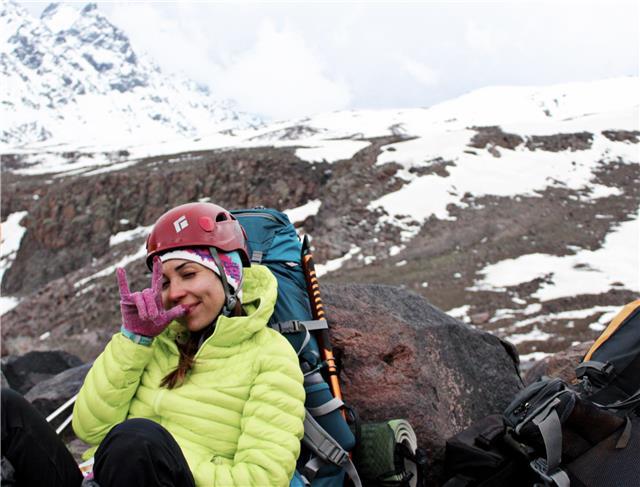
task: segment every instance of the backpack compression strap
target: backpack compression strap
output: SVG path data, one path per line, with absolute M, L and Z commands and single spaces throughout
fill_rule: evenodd
M 303 442 L 316 456 L 311 458 L 306 464 L 303 469 L 305 478 L 310 482 L 312 482 L 320 468 L 325 464 L 330 463 L 342 467 L 353 483 L 354 487 L 363 487 L 356 469 L 349 455 L 329 433 L 321 427 L 308 411 L 306 411 L 304 423 L 304 433 Z
M 560 467 L 562 451 L 562 432 L 560 419 L 555 407 L 560 403 L 560 399 L 556 398 L 531 420 L 538 427 L 544 442 L 546 455 L 546 459 L 542 458 L 535 459 L 530 465 L 544 480 L 546 485 L 556 485 L 559 487 L 569 487 L 570 483 L 568 475 Z
M 640 405 L 640 389 L 633 394 L 627 398 L 615 402 L 610 404 L 606 404 L 606 405 L 594 403 L 598 406 L 604 409 L 622 409 Z
M 608 362 L 602 362 L 590 360 L 579 364 L 575 369 L 576 377 L 584 381 L 588 381 L 589 385 L 594 385 L 601 387 L 610 381 L 615 371 L 613 365 Z
M 612 364 L 595 361 L 589 361 L 579 364 L 576 368 L 576 374 L 577 378 L 582 380 L 587 393 L 591 394 L 593 385 L 600 386 L 611 380 L 615 372 L 615 368 Z M 626 398 L 607 404 L 594 403 L 599 407 L 605 409 L 622 409 L 640 405 L 640 389 Z
M 299 332 L 305 329 L 309 331 L 328 329 L 328 322 L 324 319 L 320 319 L 318 320 L 290 320 L 271 324 L 270 326 L 283 334 Z
M 327 321 L 323 319 L 318 320 L 290 320 L 282 322 L 273 323 L 268 326 L 282 334 L 289 334 L 304 331 L 305 337 L 298 350 L 295 351 L 299 357 L 311 339 L 310 331 L 328 329 L 328 325 Z

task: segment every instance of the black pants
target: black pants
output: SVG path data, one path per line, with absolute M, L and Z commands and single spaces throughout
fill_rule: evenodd
M 130 419 L 116 426 L 106 436 L 96 451 L 94 469 L 95 480 L 102 487 L 184 487 L 194 487 L 195 483 L 187 463 L 179 447 L 171 435 L 160 424 L 144 419 Z M 1 406 L 2 426 L 1 441 L 2 455 L 7 458 L 15 470 L 17 485 L 25 487 L 32 486 L 79 487 L 82 482 L 82 476 L 73 458 L 59 437 L 34 407 L 18 393 L 10 389 L 2 389 Z

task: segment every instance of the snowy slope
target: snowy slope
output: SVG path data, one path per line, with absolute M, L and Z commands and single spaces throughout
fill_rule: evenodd
M 205 89 L 186 79 L 164 75 L 156 65 L 134 51 L 126 35 L 102 16 L 94 4 L 87 4 L 82 10 L 61 4 L 52 4 L 44 10 L 40 19 L 35 19 L 14 2 L 3 2 L 0 8 L 0 75 L 3 81 L 0 113 L 3 123 L 0 133 L 0 142 L 7 148 L 43 142 L 45 146 L 73 142 L 91 146 L 108 142 L 120 145 L 147 140 L 157 141 L 258 125 L 258 118 L 234 111 L 232 102 L 214 100 Z

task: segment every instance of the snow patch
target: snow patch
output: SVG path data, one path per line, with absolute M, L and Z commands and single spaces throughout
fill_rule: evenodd
M 353 258 L 357 254 L 362 250 L 356 246 L 352 246 L 350 250 L 343 256 L 339 258 L 333 259 L 328 261 L 323 264 L 317 264 L 315 267 L 317 276 L 319 277 L 330 272 L 340 269 L 345 262 Z
M 82 279 L 74 283 L 74 288 L 78 289 L 82 287 L 87 283 L 98 278 L 111 275 L 115 273 L 116 268 L 120 267 L 124 267 L 130 263 L 143 258 L 146 254 L 146 242 L 139 249 L 136 253 L 123 257 L 116 263 L 92 275 Z
M 470 307 L 469 305 L 464 305 L 459 307 L 451 309 L 445 312 L 447 314 L 450 316 L 460 320 L 466 323 L 470 323 L 471 320 L 468 316 L 468 314 Z
M 593 134 L 592 147 L 586 150 L 553 152 L 527 149 L 524 143 L 512 150 L 500 149 L 500 157 L 495 157 L 486 150 L 466 146 L 476 132 L 468 129 L 474 116 L 469 113 L 463 118 L 465 125 L 457 128 L 440 123 L 424 123 L 422 128 L 415 126 L 417 138 L 389 145 L 378 157 L 377 164 L 398 163 L 406 170 L 418 168 L 427 170 L 432 164 L 447 162 L 446 170 L 449 175 L 443 176 L 433 173 L 409 179 L 403 187 L 370 203 L 369 210 L 381 208 L 389 215 L 385 220 L 402 228 L 408 238 L 412 238 L 431 215 L 441 220 L 452 219 L 447 206 L 466 207 L 473 203 L 465 199 L 465 194 L 474 197 L 490 196 L 518 198 L 522 196 L 537 197 L 548 188 L 559 187 L 582 192 L 581 200 L 592 201 L 621 193 L 619 189 L 601 185 L 593 180 L 593 173 L 603 161 L 619 161 L 629 164 L 639 164 L 637 147 L 633 144 L 613 143 L 599 132 L 612 127 L 637 130 L 637 121 L 634 128 L 627 127 L 638 114 L 638 106 L 632 106 L 613 116 L 610 112 L 578 116 L 570 121 L 535 117 L 533 122 L 520 121 L 503 130 L 526 137 L 532 135 L 572 133 L 585 131 L 583 118 L 588 117 Z M 402 223 L 411 220 L 421 224 L 411 229 Z M 498 116 L 489 124 L 495 126 Z M 496 115 L 494 111 L 488 110 L 492 117 Z
M 519 356 L 521 363 L 526 362 L 534 361 L 538 361 L 543 359 L 548 356 L 553 355 L 550 353 L 537 351 L 532 353 L 524 354 Z
M 592 327 L 594 326 L 599 327 L 603 323 L 608 323 L 619 310 L 619 308 L 615 306 L 595 306 L 591 308 L 579 310 L 571 310 L 562 312 L 536 316 L 519 321 L 514 324 L 514 328 L 520 328 L 535 324 L 540 324 L 563 320 L 568 320 L 585 319 L 599 313 L 603 313 L 598 319 L 596 324 L 589 325 Z
M 610 187 L 599 184 L 593 184 L 589 189 L 589 199 L 598 199 L 607 197 L 612 196 L 618 196 L 623 194 L 619 188 Z
M 342 140 L 321 140 L 317 146 L 311 147 L 307 147 L 296 149 L 295 154 L 298 158 L 308 162 L 325 162 L 332 163 L 339 160 L 350 159 L 358 152 L 371 144 L 366 141 Z
M 523 311 L 524 314 L 527 315 L 538 313 L 542 310 L 542 305 L 539 303 L 534 303 L 532 304 L 527 306 Z
M 407 247 L 404 245 L 392 245 L 389 249 L 389 256 L 392 257 L 398 255 L 401 251 L 405 249 Z
M 476 289 L 493 289 L 514 286 L 539 278 L 547 280 L 532 297 L 544 301 L 570 296 L 585 294 L 598 294 L 608 292 L 613 283 L 621 283 L 623 287 L 635 292 L 640 291 L 640 258 L 637 251 L 640 246 L 639 230 L 640 226 L 640 211 L 634 219 L 622 223 L 607 235 L 601 248 L 594 251 L 583 249 L 570 256 L 556 256 L 537 253 L 524 255 L 513 259 L 509 259 L 485 267 L 479 272 L 485 277 L 474 285 Z
M 535 326 L 529 333 L 515 334 L 504 337 L 513 344 L 517 345 L 521 343 L 533 341 L 546 341 L 554 336 L 546 332 L 542 331 Z
M 27 229 L 19 224 L 27 213 L 26 211 L 12 213 L 8 216 L 6 221 L 1 224 L 0 236 L 2 238 L 0 246 L 0 282 L 2 282 L 3 274 L 10 268 L 14 261 L 22 238 Z M 15 308 L 20 303 L 21 299 L 17 297 L 7 296 L 0 296 L 0 316 Z
M 20 303 L 20 299 L 16 297 L 6 296 L 0 296 L 0 316 L 8 312 L 14 308 Z
M 304 221 L 307 217 L 317 215 L 322 203 L 320 199 L 316 199 L 308 202 L 304 205 L 291 209 L 283 211 L 288 217 L 292 224 Z
M 109 245 L 112 247 L 124 242 L 139 238 L 148 234 L 153 226 L 152 224 L 148 226 L 140 226 L 134 229 L 123 231 L 111 236 L 110 238 Z M 125 221 L 128 223 L 128 221 L 124 220 Z
M 503 319 L 512 318 L 517 314 L 517 310 L 507 309 L 499 309 L 494 312 L 494 313 L 489 322 L 491 323 L 502 320 Z
M 27 229 L 20 224 L 23 219 L 28 213 L 25 211 L 20 211 L 8 215 L 6 221 L 1 224 L 0 231 L 0 236 L 1 240 L 0 247 L 0 283 L 4 274 L 11 266 L 15 260 L 16 254 L 20 246 L 20 242 Z M 2 307 L 2 314 L 16 306 L 18 302 L 16 299 L 5 296 L 5 302 Z

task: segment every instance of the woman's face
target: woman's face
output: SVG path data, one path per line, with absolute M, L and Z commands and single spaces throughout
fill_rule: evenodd
M 172 259 L 163 263 L 162 301 L 165 309 L 169 309 L 179 304 L 184 305 L 188 309 L 187 313 L 177 320 L 193 332 L 198 331 L 204 328 L 217 318 L 221 311 L 225 301 L 225 297 L 221 281 L 213 271 L 197 263 L 179 259 Z

